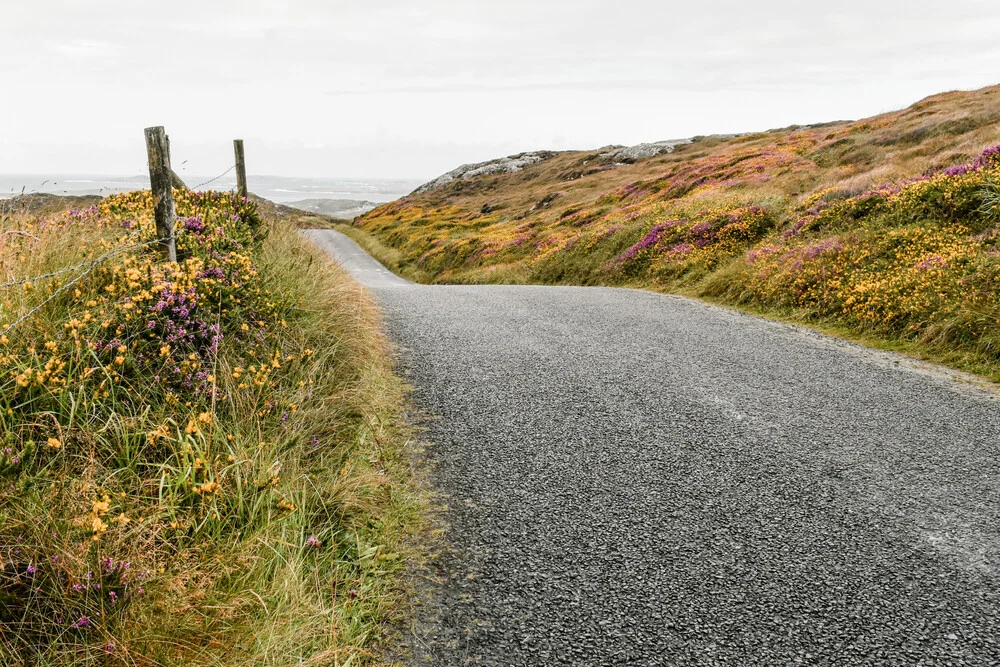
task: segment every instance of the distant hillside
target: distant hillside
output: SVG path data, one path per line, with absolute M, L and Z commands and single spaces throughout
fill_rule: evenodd
M 103 197 L 96 195 L 84 195 L 80 196 L 66 195 L 59 195 L 44 193 L 20 194 L 6 199 L 0 199 L 0 214 L 50 214 L 63 211 L 67 208 L 76 208 L 80 209 L 95 205 L 101 201 Z
M 284 205 L 301 210 L 348 220 L 352 219 L 377 207 L 378 203 L 365 200 L 315 198 L 289 202 Z
M 1000 86 L 972 92 L 952 92 L 929 97 L 906 109 L 858 121 L 843 121 L 734 136 L 719 136 L 586 151 L 532 153 L 459 168 L 398 201 L 377 208 L 356 220 L 355 235 L 369 234 L 368 244 L 410 277 L 440 282 L 524 282 L 631 285 L 682 292 L 839 327 L 846 331 L 917 346 L 926 353 L 992 374 L 1000 357 L 996 280 L 1000 273 L 996 200 L 1000 172 L 994 146 L 1000 143 Z

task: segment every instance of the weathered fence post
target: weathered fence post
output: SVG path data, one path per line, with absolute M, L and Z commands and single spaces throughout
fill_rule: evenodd
M 237 192 L 242 197 L 247 197 L 248 192 L 243 139 L 236 139 L 234 142 L 235 162 L 237 183 Z
M 175 189 L 186 190 L 187 186 L 179 176 L 171 168 L 170 172 L 172 187 Z M 169 159 L 170 153 L 170 143 L 169 134 L 166 137 L 166 151 Z
M 176 247 L 174 237 L 174 227 L 176 219 L 176 209 L 172 194 L 172 171 L 170 163 L 169 146 L 164 127 L 158 126 L 145 129 L 145 135 L 149 166 L 151 188 L 154 199 L 154 209 L 156 232 L 161 252 L 166 260 L 172 262 L 176 261 Z

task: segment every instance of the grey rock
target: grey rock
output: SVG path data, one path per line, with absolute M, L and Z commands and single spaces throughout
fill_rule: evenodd
M 484 162 L 463 165 L 417 188 L 413 194 L 420 194 L 440 188 L 456 180 L 467 180 L 478 176 L 502 174 L 519 172 L 526 167 L 543 161 L 552 157 L 557 153 L 546 151 L 523 153 Z
M 629 147 L 624 147 L 601 153 L 600 157 L 613 162 L 632 162 L 674 152 L 677 146 L 693 143 L 691 138 L 648 142 Z

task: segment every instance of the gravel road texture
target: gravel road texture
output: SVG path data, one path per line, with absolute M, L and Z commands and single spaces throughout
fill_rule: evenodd
M 995 393 L 956 373 L 687 299 L 625 289 L 524 286 L 419 286 L 404 281 L 378 265 L 350 240 L 334 231 L 308 232 L 376 294 L 418 407 L 436 416 L 429 424 L 431 478 L 446 499 L 447 549 L 433 566 L 437 583 L 428 590 L 410 638 L 414 664 L 451 665 L 1000 665 L 1000 404 Z

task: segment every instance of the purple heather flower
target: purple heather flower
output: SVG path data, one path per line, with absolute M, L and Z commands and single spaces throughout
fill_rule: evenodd
M 977 170 L 986 167 L 992 166 L 1000 162 L 1000 145 L 995 145 L 984 150 L 980 156 L 973 162 L 973 168 Z
M 672 228 L 683 224 L 683 221 L 668 221 L 654 226 L 646 236 L 637 243 L 623 253 L 617 258 L 617 262 L 621 264 L 634 259 L 640 252 L 658 244 L 665 232 Z
M 198 276 L 200 278 L 216 278 L 221 279 L 225 278 L 225 274 L 221 269 L 217 267 L 213 267 L 205 270 L 199 273 Z
M 663 258 L 666 260 L 674 260 L 683 258 L 695 249 L 695 245 L 682 242 L 668 249 Z
M 77 629 L 89 627 L 91 620 L 88 616 L 81 616 L 79 620 L 72 624 L 71 628 Z
M 827 239 L 818 243 L 808 246 L 804 249 L 803 254 L 806 259 L 814 259 L 824 254 L 831 252 L 836 252 L 842 249 L 842 245 L 838 239 L 835 238 L 831 239 Z
M 205 228 L 205 224 L 202 222 L 201 218 L 197 216 L 192 216 L 194 217 L 187 218 L 182 221 L 185 229 L 195 233 L 201 233 Z
M 947 176 L 959 176 L 974 171 L 973 165 L 966 164 L 954 166 L 944 169 L 942 173 Z
M 708 222 L 702 222 L 695 225 L 691 228 L 690 233 L 695 236 L 701 236 L 711 232 L 713 228 L 712 223 Z
M 319 549 L 323 543 L 314 536 L 310 536 L 306 541 L 306 546 Z
M 778 246 L 768 245 L 763 247 L 749 251 L 746 256 L 746 260 L 748 264 L 752 265 L 757 261 L 768 257 L 780 251 L 782 249 Z
M 947 264 L 945 259 L 939 255 L 932 255 L 915 264 L 914 267 L 918 270 L 924 272 L 936 268 L 945 268 Z

